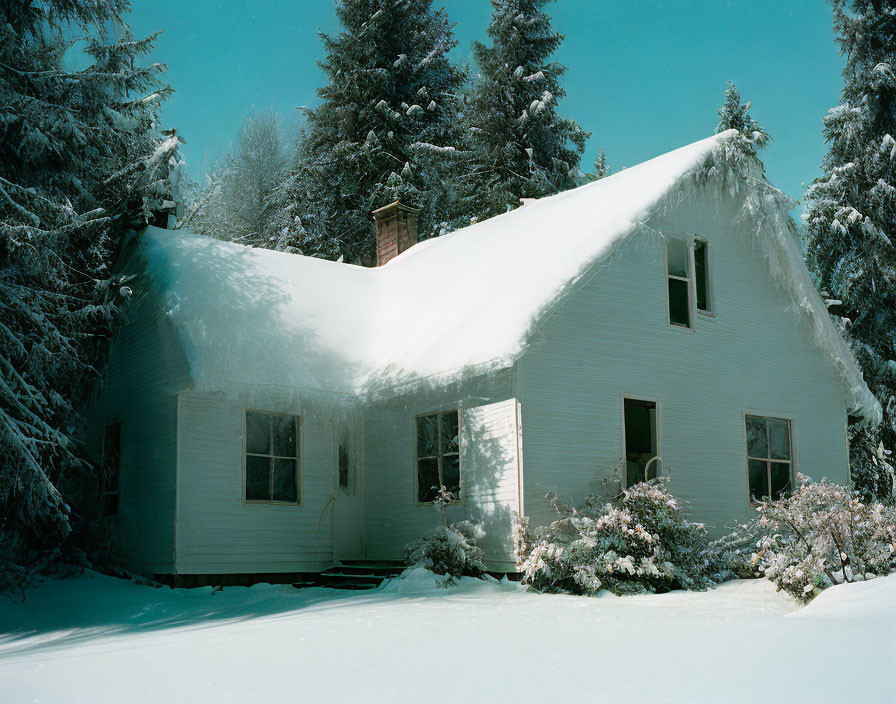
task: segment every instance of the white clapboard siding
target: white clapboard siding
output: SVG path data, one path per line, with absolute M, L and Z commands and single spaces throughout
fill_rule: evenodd
M 115 419 L 122 422 L 122 447 L 119 514 L 107 520 L 119 540 L 119 547 L 128 566 L 136 572 L 148 574 L 172 574 L 174 569 L 175 483 L 176 449 L 177 393 L 190 384 L 185 361 L 170 325 L 156 301 L 148 295 L 146 277 L 138 277 L 131 284 L 135 294 L 126 309 L 127 322 L 114 342 L 96 403 L 88 408 L 89 428 L 86 447 L 95 460 L 99 461 L 104 426 Z
M 508 401 L 507 412 L 485 410 L 473 415 L 478 434 L 493 420 L 497 425 L 493 437 L 485 432 L 484 439 L 497 461 L 490 467 L 485 466 L 485 455 L 470 454 L 466 448 L 462 460 L 462 493 L 460 503 L 447 507 L 446 514 L 450 522 L 479 516 L 484 520 L 486 533 L 495 541 L 498 535 L 509 535 L 508 511 L 501 507 L 492 512 L 484 503 L 493 504 L 488 497 L 491 492 L 502 502 L 509 493 L 505 480 L 499 477 L 513 463 L 494 449 L 508 443 L 503 433 L 505 415 L 511 416 L 514 382 L 512 370 L 507 369 L 490 376 L 473 377 L 460 386 L 443 389 L 410 389 L 399 398 L 372 404 L 365 409 L 364 429 L 365 445 L 364 487 L 364 555 L 373 559 L 400 559 L 404 557 L 407 544 L 433 530 L 441 520 L 433 504 L 417 504 L 416 497 L 415 417 L 421 414 L 457 408 L 465 409 L 464 419 L 472 417 L 465 410 Z M 497 570 L 510 569 L 513 553 L 500 554 L 496 545 L 489 557 L 489 568 Z M 486 481 L 486 472 L 495 471 L 496 479 Z M 468 447 L 473 438 L 464 427 Z
M 641 231 L 631 236 L 599 271 L 563 303 L 537 333 L 534 344 L 518 363 L 526 473 L 524 504 L 534 526 L 554 519 L 543 498 L 549 490 L 577 506 L 588 493 L 607 496 L 603 480 L 612 481 L 614 468 L 623 468 L 622 397 L 626 394 L 656 400 L 659 408 L 659 451 L 674 494 L 688 502 L 693 520 L 706 522 L 716 534 L 736 520 L 746 519 L 756 513 L 749 507 L 743 413 L 750 412 L 792 419 L 798 470 L 815 478 L 846 482 L 848 469 L 843 386 L 827 356 L 812 342 L 807 325 L 793 315 L 793 301 L 775 286 L 749 222 L 736 226 L 736 203 L 710 203 L 697 198 L 674 204 L 669 215 L 652 217 Z M 671 327 L 667 317 L 664 234 L 699 236 L 709 241 L 714 316 L 697 315 L 694 330 Z
M 332 507 L 330 503 L 334 479 L 332 422 L 326 414 L 304 415 L 302 404 L 262 399 L 256 393 L 251 402 L 228 395 L 187 392 L 180 395 L 178 411 L 179 442 L 178 463 L 177 574 L 190 574 L 306 572 L 319 570 L 332 564 Z M 243 484 L 243 415 L 246 407 L 302 416 L 301 506 L 245 503 Z

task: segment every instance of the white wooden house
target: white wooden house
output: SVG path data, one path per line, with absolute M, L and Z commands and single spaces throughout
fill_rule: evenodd
M 405 545 L 436 525 L 432 487 L 442 481 L 461 496 L 448 515 L 482 520 L 490 569 L 513 571 L 512 514 L 526 513 L 534 526 L 552 519 L 543 496 L 550 490 L 575 504 L 591 493 L 612 493 L 644 476 L 669 475 L 671 491 L 689 503 L 692 517 L 718 531 L 751 513 L 751 497 L 788 491 L 797 472 L 848 482 L 847 419 L 879 420 L 880 409 L 813 287 L 788 212 L 793 204 L 756 174 L 739 171 L 730 133 L 723 133 L 592 183 L 418 245 L 414 211 L 395 204 L 376 212 L 380 266 L 367 268 L 248 247 L 186 233 L 149 228 L 128 248 L 124 269 L 134 275 L 130 308 L 93 411 L 93 440 L 119 482 L 110 484 L 108 504 L 133 569 L 156 575 L 288 574 L 319 571 L 342 559 L 401 559 Z

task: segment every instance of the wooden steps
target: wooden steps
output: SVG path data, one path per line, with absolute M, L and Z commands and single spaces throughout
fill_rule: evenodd
M 348 590 L 369 590 L 380 586 L 385 579 L 397 576 L 406 568 L 406 564 L 402 561 L 360 560 L 345 560 L 321 573 L 292 584 L 295 588 L 319 587 Z

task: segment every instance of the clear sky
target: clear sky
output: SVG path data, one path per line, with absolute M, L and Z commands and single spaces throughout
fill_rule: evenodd
M 733 81 L 753 105 L 752 114 L 775 140 L 763 155 L 771 181 L 794 197 L 802 200 L 803 186 L 817 176 L 824 151 L 821 117 L 838 101 L 843 61 L 834 42 L 829 7 L 821 0 L 559 0 L 547 6 L 555 28 L 567 36 L 556 58 L 570 68 L 564 81 L 568 96 L 561 103 L 561 113 L 574 119 L 592 134 L 582 167 L 589 171 L 597 150 L 603 146 L 612 168 L 629 166 L 713 133 L 727 80 Z M 169 64 L 168 80 L 177 93 L 164 107 L 164 125 L 175 128 L 187 139 L 186 155 L 195 178 L 230 148 L 245 113 L 273 106 L 286 120 L 295 121 L 295 106 L 317 104 L 316 90 L 325 78 L 315 63 L 323 50 L 317 32 L 338 30 L 333 0 L 135 0 L 130 23 L 139 35 L 162 29 L 153 60 Z M 442 0 L 456 27 L 458 63 L 472 62 L 470 44 L 473 39 L 484 39 L 491 9 L 489 0 Z

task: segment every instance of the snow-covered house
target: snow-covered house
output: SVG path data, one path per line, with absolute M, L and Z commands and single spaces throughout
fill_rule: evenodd
M 395 204 L 376 212 L 381 266 L 369 268 L 242 246 L 178 231 L 147 228 L 124 256 L 134 294 L 93 412 L 95 439 L 111 477 L 107 504 L 134 569 L 163 576 L 316 572 L 346 558 L 393 559 L 439 520 L 431 502 L 439 482 L 460 493 L 448 516 L 482 520 L 490 569 L 513 571 L 512 515 L 524 512 L 535 526 L 552 519 L 543 497 L 550 490 L 574 504 L 590 493 L 610 494 L 645 476 L 669 475 L 673 492 L 690 503 L 692 517 L 716 529 L 749 516 L 753 497 L 787 491 L 798 472 L 848 481 L 847 423 L 850 416 L 875 423 L 881 412 L 810 281 L 788 213 L 793 203 L 755 173 L 742 173 L 734 133 L 722 133 L 601 180 L 417 245 L 413 211 Z

